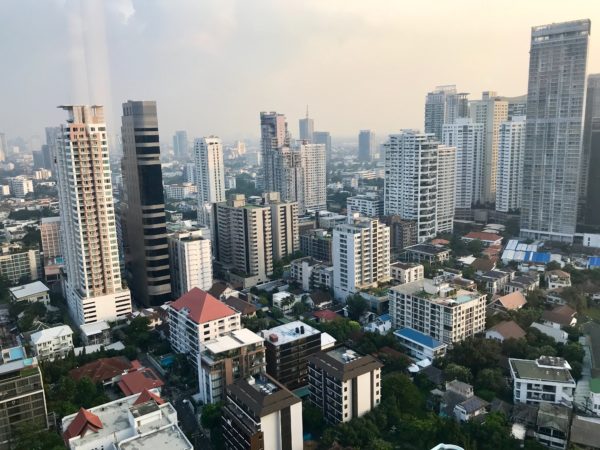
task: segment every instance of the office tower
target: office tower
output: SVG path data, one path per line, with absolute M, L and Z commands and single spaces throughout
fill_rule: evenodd
M 211 241 L 203 235 L 208 234 L 208 230 L 195 230 L 175 233 L 168 238 L 171 276 L 172 295 L 178 298 L 195 287 L 206 291 L 210 289 L 213 283 L 212 255 L 211 246 Z
M 325 131 L 315 131 L 313 134 L 313 144 L 321 144 L 325 145 L 326 162 L 328 169 L 331 162 L 332 152 L 332 145 L 331 136 L 329 132 Z
M 370 130 L 360 130 L 358 138 L 358 160 L 365 162 L 371 162 L 376 152 L 376 148 L 375 133 Z
M 195 171 L 197 179 L 198 209 L 198 220 L 201 225 L 210 226 L 210 213 L 212 204 L 225 201 L 225 184 L 222 140 L 215 136 L 210 136 L 194 140 L 194 145 Z
M 588 78 L 584 130 L 582 163 L 580 193 L 580 200 L 582 220 L 580 221 L 587 227 L 593 227 L 595 231 L 600 231 L 600 74 L 591 74 Z
M 46 403 L 42 375 L 37 358 L 28 358 L 23 347 L 2 348 L 0 364 L 0 391 L 3 395 L 0 399 L 0 448 L 8 449 L 13 448 L 11 437 L 15 430 L 22 427 L 32 431 L 32 432 L 48 428 Z
M 302 401 L 295 395 L 274 379 L 262 374 L 246 379 L 242 379 L 226 387 L 226 398 L 222 414 L 224 448 L 230 450 L 259 450 L 263 449 L 282 450 L 303 450 Z
M 173 137 L 173 150 L 174 158 L 180 161 L 184 161 L 189 159 L 189 143 L 187 133 L 186 131 L 180 130 L 181 131 L 176 131 Z
M 439 277 L 435 279 L 423 279 L 392 287 L 389 292 L 390 308 L 390 314 L 393 328 L 410 328 L 426 335 L 440 342 L 447 344 L 452 344 L 473 336 L 485 330 L 486 294 L 463 289 L 458 289 Z
M 228 333 L 242 328 L 241 323 L 241 314 L 232 309 L 205 291 L 195 287 L 175 301 L 170 303 L 167 308 L 169 327 L 169 342 L 176 353 L 185 354 L 193 365 L 197 366 L 201 344 L 208 342 Z
M 392 254 L 397 254 L 402 250 L 407 247 L 414 245 L 418 243 L 417 222 L 412 220 L 405 220 L 397 215 L 393 215 L 389 216 L 384 216 L 381 221 L 390 228 L 390 249 Z
M 200 344 L 198 371 L 199 394 L 203 404 L 211 404 L 223 401 L 225 397 L 225 387 L 238 380 L 261 374 L 265 371 L 265 355 L 264 338 L 245 328 L 241 328 L 209 341 Z
M 326 210 L 327 206 L 326 165 L 327 149 L 325 144 L 316 144 L 304 143 L 300 145 L 300 151 L 302 155 L 303 182 L 302 193 L 302 198 L 298 199 L 300 210 L 303 214 L 306 210 L 317 211 Z
M 450 124 L 444 124 L 443 129 L 443 144 L 456 147 L 456 175 L 455 208 L 459 210 L 470 210 L 474 204 L 482 202 L 483 198 L 484 145 L 484 124 L 476 123 L 467 118 L 461 118 Z
M 361 217 L 357 214 L 349 217 L 347 223 L 336 226 L 333 231 L 333 248 L 332 252 L 334 271 L 334 294 L 336 299 L 343 301 L 349 296 L 363 289 L 377 286 L 379 282 L 389 281 L 390 249 L 390 235 L 389 228 L 377 219 Z
M 309 356 L 322 350 L 324 340 L 321 332 L 317 329 L 300 321 L 293 321 L 270 329 L 261 331 L 262 336 L 265 340 L 266 358 L 266 367 L 267 373 L 289 389 L 296 389 L 308 384 L 308 374 L 307 365 Z
M 497 167 L 498 141 L 498 131 L 501 123 L 508 120 L 508 102 L 500 99 L 494 91 L 483 91 L 481 100 L 471 101 L 469 106 L 471 119 L 476 123 L 483 124 L 483 145 L 484 149 L 483 164 L 482 190 L 481 203 L 493 203 L 495 198 Z
M 504 122 L 500 125 L 498 145 L 498 163 L 497 176 L 496 199 L 495 203 L 496 211 L 503 212 L 513 212 L 520 208 L 521 190 L 523 175 L 523 155 L 525 144 L 525 138 L 526 120 L 525 116 L 514 116 L 511 121 Z
M 414 130 L 405 130 L 399 134 L 390 135 L 388 141 L 385 145 L 386 150 L 385 173 L 384 208 L 384 215 L 397 215 L 406 220 L 412 220 L 417 222 L 417 233 L 419 242 L 423 242 L 434 237 L 439 232 L 448 231 L 450 206 L 454 206 L 454 201 L 448 190 L 449 183 L 453 184 L 453 175 L 447 159 L 452 157 L 446 147 L 441 145 L 432 134 L 424 134 Z M 444 170 L 438 180 L 439 163 L 444 163 Z M 443 183 L 445 191 L 441 192 L 437 182 Z M 440 148 L 445 151 L 440 157 Z M 442 222 L 438 224 L 438 216 Z
M 60 215 L 55 217 L 44 217 L 41 219 L 40 230 L 42 249 L 45 258 L 53 258 L 61 255 L 60 232 Z
M 171 299 L 171 289 L 164 196 L 162 187 L 162 175 L 156 102 L 152 101 L 129 101 L 122 104 L 123 110 L 121 133 L 123 148 L 122 168 L 123 186 L 120 207 L 123 243 L 125 252 L 126 271 L 133 298 L 138 302 L 146 306 L 155 306 L 160 305 Z
M 314 119 L 309 118 L 308 107 L 307 105 L 306 116 L 304 119 L 299 119 L 299 139 L 311 142 L 313 141 L 314 127 Z
M 273 246 L 272 256 L 275 261 L 290 256 L 299 251 L 298 212 L 298 204 L 295 202 L 284 202 L 280 200 L 279 193 L 275 192 L 263 193 L 263 204 L 269 207 L 271 212 L 272 247 Z
M 432 91 L 427 94 L 425 103 L 424 126 L 425 133 L 433 133 L 440 142 L 442 139 L 442 128 L 444 124 L 450 124 L 459 118 L 463 118 L 468 116 L 468 93 L 458 93 L 455 85 L 446 85 L 444 86 L 438 86 Z
M 532 27 L 527 104 L 526 138 L 524 155 L 521 212 L 521 236 L 534 239 L 550 239 L 559 241 L 572 242 L 576 224 L 582 147 L 583 110 L 585 97 L 585 83 L 589 33 L 591 24 L 589 20 L 576 21 Z
M 6 159 L 8 148 L 5 133 L 0 133 L 0 162 L 4 162 Z
M 438 146 L 437 188 L 436 229 L 437 233 L 452 233 L 455 213 L 456 166 L 456 147 L 442 146 Z
M 367 413 L 379 405 L 381 397 L 381 369 L 384 365 L 371 355 L 363 356 L 343 346 L 324 352 L 318 352 L 308 358 L 310 402 L 322 411 L 324 420 L 333 425 L 351 420 Z
M 229 272 L 229 278 L 242 283 L 246 286 L 253 286 L 258 283 L 268 280 L 273 271 L 273 259 L 271 210 L 269 206 L 246 205 L 245 196 L 241 194 L 237 194 L 230 197 L 226 203 L 214 203 L 213 208 L 213 253 L 216 261 L 221 267 Z
M 60 106 L 68 112 L 67 123 L 61 126 L 61 133 L 58 138 L 55 153 L 61 222 L 62 242 L 66 273 L 64 288 L 70 313 L 78 325 L 104 320 L 114 320 L 128 315 L 131 311 L 130 291 L 121 283 L 118 245 L 117 241 L 106 128 L 103 106 Z
M 274 112 L 260 112 L 261 134 L 261 144 L 263 172 L 263 189 L 268 192 L 275 191 L 279 191 L 276 186 L 275 177 L 275 159 L 279 149 L 289 144 L 289 137 L 285 115 Z

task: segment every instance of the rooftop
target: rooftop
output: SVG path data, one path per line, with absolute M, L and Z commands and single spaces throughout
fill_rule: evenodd
M 418 267 L 420 266 L 423 267 L 422 264 L 416 263 L 398 261 L 391 264 L 391 267 L 397 267 L 401 269 L 405 270 Z
M 75 379 L 77 381 L 87 376 L 92 382 L 101 382 L 109 380 L 129 370 L 132 366 L 131 362 L 125 356 L 115 356 L 117 357 L 105 358 L 101 358 L 84 365 L 78 368 L 72 369 L 69 373 L 71 378 Z
M 308 357 L 308 363 L 318 367 L 337 379 L 342 381 L 346 381 L 381 368 L 383 364 L 371 355 L 361 355 L 350 349 L 344 346 L 341 346 L 331 350 L 318 352 Z
M 80 325 L 81 332 L 87 336 L 91 336 L 102 333 L 104 331 L 110 329 L 110 327 L 106 321 L 98 321 L 96 322 Z
M 119 450 L 137 450 L 150 449 L 157 450 L 161 449 L 176 450 L 192 450 L 193 447 L 179 427 L 175 425 L 170 425 L 159 430 L 143 436 L 136 437 L 129 441 L 123 442 L 119 445 Z
M 36 345 L 40 343 L 49 341 L 65 336 L 71 336 L 73 333 L 72 329 L 67 325 L 61 325 L 51 328 L 42 330 L 32 334 L 30 338 L 32 343 Z
M 217 299 L 207 292 L 198 288 L 194 288 L 169 305 L 171 308 L 177 311 L 183 312 L 187 314 L 188 318 L 198 324 L 216 320 L 234 315 L 238 313 Z
M 508 339 L 512 338 L 517 339 L 524 338 L 526 335 L 525 331 L 514 321 L 503 321 L 492 327 L 487 331 L 494 331 L 500 334 L 503 338 Z
M 464 236 L 464 238 L 468 239 L 485 241 L 490 242 L 494 242 L 500 240 L 502 240 L 502 236 L 493 233 L 481 232 L 471 232 Z
M 246 328 L 241 328 L 243 329 L 236 330 L 207 342 L 202 345 L 206 351 L 213 354 L 217 354 L 240 348 L 247 345 L 258 344 L 264 342 L 264 338 L 258 335 Z
M 587 448 L 593 448 L 598 446 L 598 442 L 600 442 L 600 418 L 582 417 L 584 416 L 575 415 L 572 421 L 570 437 L 571 443 L 580 445 Z
M 291 406 L 302 401 L 297 396 L 280 384 L 274 379 L 265 374 L 261 374 L 251 377 L 239 380 L 227 387 L 227 393 L 235 398 L 235 402 L 243 404 L 249 408 L 256 416 L 262 417 Z
M 589 383 L 591 392 L 598 394 L 600 394 L 600 378 L 592 378 Z
M 561 325 L 566 326 L 570 325 L 572 321 L 576 314 L 576 310 L 567 305 L 563 305 L 556 307 L 550 311 L 544 311 L 541 318 L 546 321 L 556 323 Z
M 568 368 L 564 365 L 565 361 L 563 359 L 560 366 L 561 358 L 555 358 L 546 360 L 541 357 L 537 360 L 509 359 L 509 364 L 516 377 L 523 379 L 527 379 L 554 382 L 565 383 L 571 384 L 575 387 L 575 382 Z M 554 366 L 543 363 L 552 363 L 553 360 L 556 364 Z
M 14 298 L 18 300 L 24 298 L 34 295 L 44 293 L 49 291 L 49 288 L 45 284 L 40 281 L 36 281 L 31 283 L 11 288 L 9 290 Z
M 417 244 L 412 246 L 407 247 L 403 250 L 407 251 L 421 253 L 431 255 L 436 255 L 450 251 L 449 249 L 439 246 L 428 244 Z
M 434 280 L 428 279 L 423 279 L 396 286 L 390 288 L 390 292 L 395 292 L 406 295 L 426 299 L 437 304 L 448 306 L 454 306 L 480 299 L 482 294 L 468 290 L 450 288 L 448 284 L 435 285 Z M 435 288 L 440 290 L 434 293 L 428 291 L 428 289 Z
M 300 321 L 294 321 L 270 329 L 261 331 L 263 337 L 273 345 L 279 346 L 302 338 L 319 334 L 320 331 Z
M 400 338 L 404 338 L 417 343 L 425 347 L 434 349 L 446 345 L 436 340 L 429 336 L 411 328 L 402 328 L 394 331 L 394 335 Z
M 510 310 L 515 310 L 520 308 L 524 306 L 527 302 L 525 297 L 520 291 L 516 291 L 509 294 L 499 297 L 497 300 L 505 309 Z
M 118 384 L 119 387 L 125 395 L 131 395 L 141 393 L 148 390 L 162 387 L 164 383 L 156 373 L 150 368 L 144 368 L 124 374 Z

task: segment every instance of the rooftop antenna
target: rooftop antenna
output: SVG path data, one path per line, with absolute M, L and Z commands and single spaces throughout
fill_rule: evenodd
M 309 116 L 309 110 L 308 105 L 307 103 L 306 110 L 306 117 L 308 120 Z

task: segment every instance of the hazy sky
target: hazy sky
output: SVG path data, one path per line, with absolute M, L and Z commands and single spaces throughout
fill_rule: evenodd
M 9 137 L 43 135 L 43 127 L 63 122 L 64 114 L 55 107 L 67 103 L 105 103 L 111 112 L 108 124 L 114 133 L 120 125 L 120 104 L 127 99 L 158 101 L 161 139 L 167 141 L 175 129 L 186 129 L 190 137 L 215 134 L 227 139 L 258 136 L 260 110 L 275 110 L 287 115 L 293 135 L 298 136 L 297 119 L 303 116 L 308 103 L 317 130 L 329 130 L 335 136 L 355 136 L 360 128 L 373 128 L 379 137 L 402 128 L 422 128 L 424 94 L 438 84 L 454 84 L 478 99 L 482 90 L 496 90 L 502 95 L 519 95 L 526 92 L 530 26 L 590 17 L 592 28 L 588 73 L 600 72 L 600 34 L 594 31 L 600 24 L 600 0 L 428 0 L 63 0 L 0 0 L 0 53 L 3 58 L 0 87 L 0 129 Z

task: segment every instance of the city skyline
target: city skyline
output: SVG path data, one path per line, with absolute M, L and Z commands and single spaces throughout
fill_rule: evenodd
M 361 2 L 306 2 L 296 5 L 262 2 L 251 4 L 231 2 L 180 2 L 179 8 L 168 8 L 166 4 L 147 2 L 142 12 L 126 1 L 84 2 L 65 0 L 28 7 L 27 2 L 8 2 L 0 6 L 3 15 L 13 18 L 3 31 L 7 38 L 0 40 L 0 49 L 13 60 L 1 93 L 7 104 L 20 105 L 0 112 L 0 126 L 9 138 L 43 136 L 43 127 L 60 123 L 60 113 L 52 107 L 58 104 L 105 104 L 109 131 L 118 131 L 120 103 L 126 99 L 156 99 L 165 143 L 176 130 L 187 130 L 191 138 L 216 134 L 226 142 L 237 138 L 258 139 L 258 111 L 274 110 L 284 112 L 292 124 L 304 116 L 307 103 L 317 130 L 329 130 L 334 137 L 352 138 L 361 129 L 371 128 L 381 137 L 405 127 L 423 129 L 424 95 L 438 85 L 453 84 L 476 100 L 484 90 L 496 90 L 500 96 L 516 96 L 526 93 L 529 37 L 531 26 L 584 18 L 599 19 L 600 7 L 586 2 L 546 2 L 532 1 L 515 8 L 464 1 L 460 5 L 429 2 L 408 8 L 384 1 L 386 8 L 369 7 Z M 474 17 L 481 12 L 495 21 L 471 21 L 471 27 L 447 21 L 448 14 L 459 9 Z M 594 38 L 592 34 L 588 73 L 600 72 L 600 54 L 594 51 Z M 321 68 L 308 74 L 304 68 L 313 66 Z M 24 34 L 33 27 L 38 31 L 31 36 Z M 422 61 L 417 65 L 401 63 L 410 60 Z M 265 14 L 251 15 L 259 7 Z M 426 18 L 428 27 L 420 26 Z M 57 53 L 56 48 L 68 49 Z

